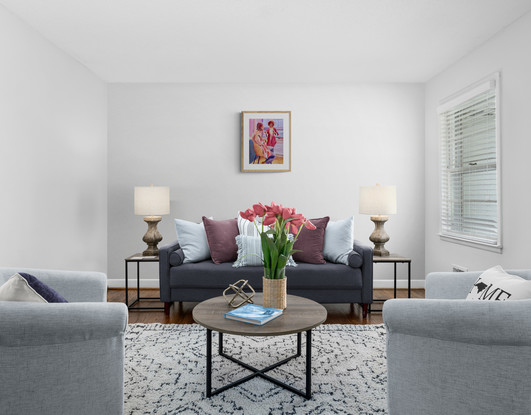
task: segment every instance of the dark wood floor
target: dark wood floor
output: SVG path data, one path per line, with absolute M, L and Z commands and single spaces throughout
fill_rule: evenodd
M 179 303 L 174 303 L 170 310 L 170 315 L 166 316 L 163 310 L 129 311 L 129 323 L 152 323 L 175 324 L 190 324 L 194 322 L 192 316 L 192 309 L 198 303 L 184 302 L 179 305 Z M 367 318 L 363 319 L 361 307 L 355 304 L 353 308 L 348 304 L 325 304 L 328 314 L 325 324 L 379 324 L 383 322 L 381 312 L 372 312 Z M 108 289 L 108 302 L 125 302 L 125 289 Z M 374 289 L 374 299 L 389 298 L 393 296 L 393 289 Z M 141 297 L 159 297 L 159 289 L 142 289 L 140 292 Z M 424 298 L 424 289 L 413 289 L 411 294 L 412 298 Z M 142 301 L 142 306 L 149 306 L 153 307 L 162 306 L 163 304 L 157 301 Z M 407 298 L 407 289 L 398 289 L 397 298 Z M 136 297 L 136 290 L 129 290 L 129 301 L 132 302 Z M 381 309 L 382 303 L 378 302 L 373 304 L 373 309 Z

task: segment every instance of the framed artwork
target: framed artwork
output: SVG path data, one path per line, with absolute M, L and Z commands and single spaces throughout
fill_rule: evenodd
M 241 172 L 287 172 L 291 171 L 291 111 L 241 111 Z

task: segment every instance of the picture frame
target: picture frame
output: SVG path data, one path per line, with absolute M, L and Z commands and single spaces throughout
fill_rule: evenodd
M 291 172 L 291 111 L 241 111 L 241 172 Z

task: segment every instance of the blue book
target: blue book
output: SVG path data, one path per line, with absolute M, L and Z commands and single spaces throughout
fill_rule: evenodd
M 253 304 L 248 304 L 243 306 L 229 312 L 225 313 L 225 318 L 257 325 L 262 325 L 275 318 L 282 315 L 283 310 L 281 309 L 270 308 L 259 305 Z

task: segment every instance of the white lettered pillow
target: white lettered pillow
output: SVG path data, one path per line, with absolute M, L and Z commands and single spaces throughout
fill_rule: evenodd
M 498 265 L 483 272 L 478 278 L 474 284 L 466 298 L 468 300 L 493 300 L 497 301 L 514 300 L 531 299 L 531 280 L 527 280 L 518 276 L 512 275 L 505 272 L 502 267 Z

